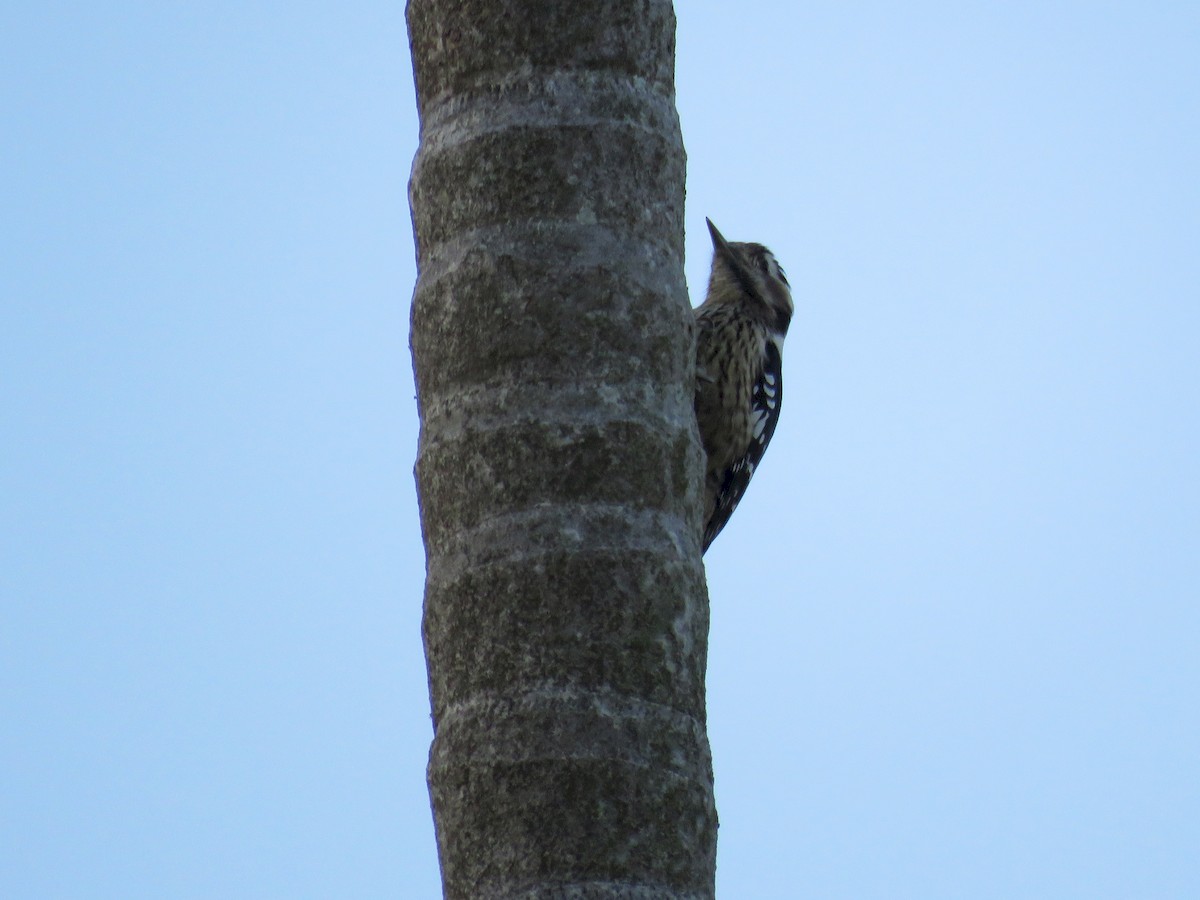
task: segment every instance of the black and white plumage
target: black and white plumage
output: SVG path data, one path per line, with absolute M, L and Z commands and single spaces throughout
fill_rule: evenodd
M 697 333 L 697 371 L 695 407 L 700 434 L 707 457 L 702 551 L 706 551 L 728 521 L 746 489 L 774 433 L 782 404 L 782 349 L 794 309 L 789 284 L 773 254 L 761 244 L 728 242 L 708 219 L 714 252 L 706 301 L 694 310 Z

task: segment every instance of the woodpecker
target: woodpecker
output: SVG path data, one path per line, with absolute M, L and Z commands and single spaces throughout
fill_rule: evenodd
M 704 526 L 701 552 L 705 552 L 731 517 L 765 451 L 778 422 L 782 398 L 782 348 L 794 310 L 788 280 L 772 253 L 759 243 L 727 242 L 711 221 L 706 219 L 714 250 L 708 291 L 703 304 L 694 310 L 697 344 L 695 410 L 706 457 Z

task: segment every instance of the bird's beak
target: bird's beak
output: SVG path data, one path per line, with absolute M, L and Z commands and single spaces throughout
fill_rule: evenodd
M 751 273 L 747 271 L 744 260 L 734 253 L 729 244 L 710 219 L 706 219 L 714 249 L 714 268 L 718 258 L 722 258 L 726 267 L 749 295 L 758 296 L 759 292 L 755 285 L 755 280 Z
M 727 242 L 710 219 L 706 218 L 706 222 L 709 230 L 713 245 L 715 251 L 719 252 L 728 257 L 733 257 Z

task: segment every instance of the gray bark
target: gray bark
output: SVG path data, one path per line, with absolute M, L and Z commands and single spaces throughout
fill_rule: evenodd
M 435 733 L 427 770 L 446 898 L 701 898 L 713 896 L 716 830 L 704 697 L 708 604 L 699 546 L 702 456 L 693 413 L 693 339 L 683 274 L 684 154 L 674 104 L 674 13 L 665 0 L 411 0 L 407 9 L 422 134 L 409 188 L 419 255 L 411 337 L 421 422 L 417 478 L 427 559 L 424 632 Z

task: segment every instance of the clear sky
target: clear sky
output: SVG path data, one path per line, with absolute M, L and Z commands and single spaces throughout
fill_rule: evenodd
M 689 163 L 687 274 L 696 300 L 708 271 L 707 214 L 730 239 L 766 242 L 787 268 L 799 305 L 785 356 L 786 403 L 776 438 L 739 511 L 707 557 L 713 610 L 708 706 L 721 820 L 718 885 L 723 898 L 1178 898 L 1200 896 L 1200 11 L 1195 2 L 777 3 L 679 3 L 678 96 Z M 9 3 L 0 14 L 0 858 L 0 894 L 7 898 L 436 898 L 439 888 L 424 770 L 431 730 L 419 628 L 423 560 L 411 473 L 417 429 L 406 332 L 414 269 L 405 187 L 418 136 L 402 4 Z

